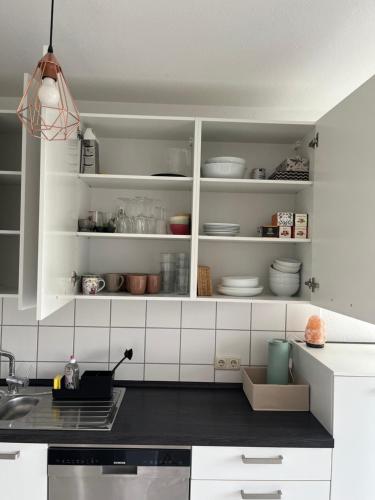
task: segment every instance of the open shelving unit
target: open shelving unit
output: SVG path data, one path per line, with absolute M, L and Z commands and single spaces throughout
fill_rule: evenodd
M 71 234 L 76 236 L 75 246 L 77 255 L 75 267 L 76 274 L 116 272 L 160 272 L 160 252 L 185 252 L 190 253 L 190 291 L 188 296 L 169 295 L 135 296 L 124 293 L 102 293 L 95 297 L 76 295 L 81 300 L 97 300 L 103 298 L 138 300 L 173 300 L 266 301 L 309 301 L 309 293 L 302 288 L 298 296 L 290 298 L 275 297 L 267 290 L 268 268 L 275 257 L 298 257 L 304 262 L 304 273 L 309 274 L 311 237 L 305 240 L 262 238 L 256 236 L 257 226 L 269 223 L 274 211 L 295 211 L 311 213 L 313 181 L 255 180 L 249 178 L 250 170 L 257 167 L 266 168 L 268 176 L 278 164 L 293 153 L 296 141 L 306 142 L 314 132 L 313 124 L 306 123 L 257 123 L 245 120 L 230 120 L 95 114 L 86 113 L 82 115 L 83 126 L 92 127 L 100 144 L 100 174 L 77 174 L 78 218 L 84 218 L 89 210 L 113 212 L 119 204 L 118 198 L 144 196 L 160 200 L 167 208 L 167 216 L 182 213 L 192 213 L 192 231 L 190 236 L 175 235 L 77 232 L 71 225 Z M 229 297 L 217 294 L 209 298 L 196 296 L 198 264 L 211 266 L 215 291 L 221 275 L 258 275 L 265 288 L 264 295 L 253 297 Z M 201 163 L 210 156 L 240 156 L 246 159 L 248 170 L 245 179 L 201 178 Z M 189 177 L 158 176 L 165 171 L 168 148 L 191 148 L 192 163 Z M 203 235 L 202 225 L 206 222 L 233 222 L 241 224 L 241 232 L 237 237 Z
M 0 297 L 16 296 L 18 292 L 19 258 L 20 224 L 21 184 L 22 175 L 21 170 L 22 132 L 20 123 L 14 111 L 10 110 L 0 110 L 0 223 Z

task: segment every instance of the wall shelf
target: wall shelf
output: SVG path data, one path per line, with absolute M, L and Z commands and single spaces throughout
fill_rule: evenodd
M 203 241 L 217 242 L 219 241 L 223 242 L 240 243 L 250 243 L 285 244 L 291 244 L 296 243 L 298 244 L 311 243 L 311 239 L 305 239 L 283 238 L 268 238 L 260 237 L 228 236 L 212 236 L 200 235 L 198 240 Z
M 0 185 L 20 185 L 21 181 L 21 172 L 19 171 L 6 171 L 0 170 Z
M 207 178 L 200 178 L 200 188 L 202 192 L 215 192 L 238 193 L 258 193 L 281 194 L 295 194 L 313 185 L 312 181 L 296 181 L 274 180 L 235 179 Z
M 0 236 L 3 235 L 15 236 L 20 235 L 20 231 L 18 230 L 0 230 Z
M 77 232 L 76 235 L 81 238 L 98 239 L 109 239 L 118 240 L 122 239 L 139 240 L 145 239 L 146 240 L 166 240 L 191 241 L 191 235 L 184 235 L 162 234 L 146 234 L 124 233 L 110 233 L 88 232 Z
M 193 177 L 177 177 L 155 176 L 123 175 L 97 174 L 79 174 L 78 177 L 86 184 L 92 188 L 121 189 L 150 190 L 181 191 L 189 191 L 192 189 L 193 181 Z

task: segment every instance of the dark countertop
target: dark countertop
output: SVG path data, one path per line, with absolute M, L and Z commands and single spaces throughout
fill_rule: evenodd
M 145 386 L 128 387 L 116 419 L 111 431 L 78 431 L 0 430 L 0 442 L 26 442 L 60 444 L 134 445 L 233 446 L 268 447 L 296 447 L 327 448 L 333 447 L 333 439 L 312 414 L 307 412 L 253 412 L 241 388 L 235 387 L 194 387 L 188 386 Z

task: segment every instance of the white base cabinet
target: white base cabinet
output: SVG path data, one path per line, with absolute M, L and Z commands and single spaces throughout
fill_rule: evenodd
M 0 498 L 3 500 L 47 500 L 47 444 L 0 443 Z
M 192 447 L 192 465 L 191 500 L 219 500 L 252 499 L 257 500 L 266 499 L 299 500 L 329 500 L 330 496 L 331 462 L 332 449 L 297 448 L 211 447 Z
M 245 499 L 262 500 L 266 499 L 285 500 L 329 500 L 330 490 L 330 481 L 225 481 L 215 481 L 191 480 L 191 500 L 240 500 Z

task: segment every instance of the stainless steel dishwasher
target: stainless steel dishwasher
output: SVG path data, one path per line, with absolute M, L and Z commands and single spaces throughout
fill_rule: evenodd
M 120 447 L 97 447 L 51 446 L 48 452 L 48 500 L 65 500 L 69 499 L 80 500 L 189 500 L 190 478 L 191 450 L 182 448 Z

